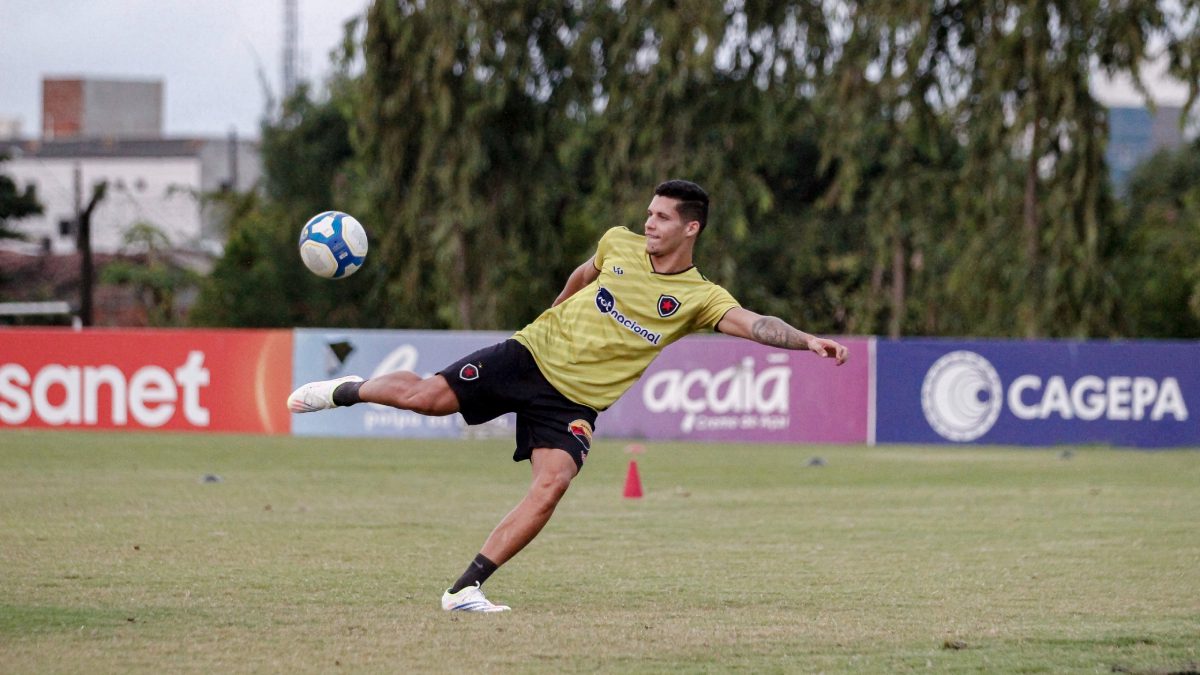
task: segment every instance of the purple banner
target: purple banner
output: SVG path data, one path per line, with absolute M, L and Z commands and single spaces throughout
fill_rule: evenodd
M 804 443 L 864 443 L 868 441 L 869 340 L 852 338 L 840 341 L 848 347 L 852 356 L 843 366 L 805 351 L 787 351 L 763 346 L 746 340 L 722 336 L 697 336 L 684 339 L 665 349 L 633 387 L 596 421 L 598 437 L 691 440 Z
M 1200 343 L 1140 341 L 966 341 L 917 339 L 898 341 L 880 340 L 876 343 L 878 386 L 877 440 L 881 443 L 967 443 L 1039 446 L 1090 443 L 1137 447 L 1200 446 L 1200 421 L 1194 411 L 1200 396 Z

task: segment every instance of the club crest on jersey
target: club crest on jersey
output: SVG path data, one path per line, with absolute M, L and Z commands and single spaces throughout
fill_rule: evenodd
M 472 381 L 478 379 L 480 372 L 480 368 L 474 364 L 468 363 L 461 368 L 459 374 L 460 379 L 466 381 Z
M 592 434 L 592 427 L 586 420 L 578 419 L 569 423 L 568 428 L 570 432 L 583 447 L 583 456 L 585 457 L 590 449 Z
M 657 307 L 658 312 L 661 317 L 666 318 L 671 316 L 676 313 L 680 306 L 680 302 L 673 296 L 664 294 L 659 296 Z

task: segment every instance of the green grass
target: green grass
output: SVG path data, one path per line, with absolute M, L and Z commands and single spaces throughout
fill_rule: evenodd
M 524 494 L 529 467 L 511 462 L 508 442 L 395 442 L 150 434 L 40 433 L 0 432 L 0 672 L 675 672 L 1164 672 L 1200 668 L 1200 452 L 1146 453 L 1077 447 L 1069 460 L 1058 449 L 809 447 L 651 444 L 639 461 L 647 497 L 635 501 L 620 497 L 628 458 L 618 442 L 601 442 L 543 535 L 487 584 L 490 597 L 515 607 L 508 615 L 450 615 L 437 608 L 441 591 L 463 570 L 497 520 Z M 826 459 L 824 467 L 806 466 L 814 454 Z

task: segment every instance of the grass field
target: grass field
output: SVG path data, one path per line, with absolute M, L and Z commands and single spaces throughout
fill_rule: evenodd
M 1200 451 L 1146 453 L 1077 447 L 1068 459 L 1058 449 L 809 447 L 651 444 L 639 461 L 647 497 L 628 501 L 620 496 L 629 457 L 618 442 L 597 443 L 583 472 L 543 535 L 487 584 L 489 596 L 515 608 L 505 615 L 448 615 L 437 606 L 441 592 L 465 567 L 496 520 L 522 496 L 529 467 L 511 463 L 506 442 L 361 442 L 228 436 L 6 432 L 0 442 L 0 672 L 579 672 L 1183 672 L 1200 670 Z

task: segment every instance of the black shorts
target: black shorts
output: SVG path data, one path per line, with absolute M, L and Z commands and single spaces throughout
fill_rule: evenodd
M 511 339 L 477 351 L 439 371 L 458 398 L 460 413 L 469 425 L 481 424 L 509 412 L 517 413 L 515 461 L 528 460 L 534 448 L 559 448 L 569 453 L 581 469 L 589 451 L 597 410 L 567 399 L 546 380 L 529 351 L 518 341 Z

